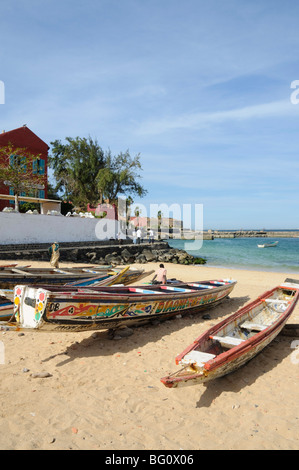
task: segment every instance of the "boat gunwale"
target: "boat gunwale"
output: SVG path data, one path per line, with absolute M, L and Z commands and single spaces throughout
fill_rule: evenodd
M 275 322 L 267 327 L 263 330 L 255 334 L 238 345 L 218 355 L 204 364 L 204 370 L 211 371 L 243 355 L 254 346 L 257 346 L 272 334 L 275 330 L 279 330 L 280 326 L 286 322 L 292 313 L 298 300 L 299 294 L 299 285 L 298 288 L 294 287 L 288 290 L 295 290 L 296 292 L 287 309 L 283 312 L 281 314 Z M 288 289 L 282 286 L 277 286 L 269 291 L 265 292 L 256 299 L 240 309 L 234 314 L 231 315 L 226 319 L 216 325 L 213 326 L 201 335 L 181 353 L 175 358 L 176 365 L 178 365 L 184 356 L 188 353 L 196 349 L 200 343 L 228 325 L 238 318 L 254 308 L 262 304 L 263 300 L 271 295 L 280 288 Z M 204 375 L 202 371 L 194 374 L 197 377 Z
M 52 302 L 59 298 L 59 301 L 77 300 L 102 301 L 102 300 L 114 302 L 118 301 L 153 300 L 162 300 L 169 299 L 176 300 L 187 297 L 196 297 L 200 295 L 204 295 L 222 292 L 232 288 L 236 285 L 237 281 L 232 281 L 230 283 L 216 287 L 214 287 L 212 291 L 208 286 L 207 289 L 201 288 L 191 291 L 181 292 L 158 290 L 160 286 L 150 286 L 149 290 L 157 289 L 157 293 L 133 292 L 127 292 L 129 290 L 130 286 L 126 286 L 118 288 L 119 292 L 112 291 L 117 288 L 114 286 L 94 286 L 96 287 L 88 286 L 86 288 L 86 292 L 84 292 L 85 287 L 76 287 L 72 292 L 73 286 L 61 286 L 60 289 L 64 289 L 63 293 L 55 287 L 57 286 L 29 286 L 27 287 L 38 289 L 43 289 L 47 295 L 47 300 Z M 188 286 L 188 283 L 179 283 L 174 286 L 179 287 Z M 131 286 L 138 289 L 142 289 L 146 290 L 145 286 Z M 201 281 L 205 283 L 210 281 Z M 17 287 L 22 287 L 22 285 L 18 285 Z M 71 289 L 67 292 L 68 287 Z M 125 292 L 121 292 L 123 289 Z

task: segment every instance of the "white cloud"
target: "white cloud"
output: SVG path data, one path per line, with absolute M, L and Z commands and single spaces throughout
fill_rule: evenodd
M 176 116 L 142 122 L 136 130 L 137 134 L 142 135 L 157 135 L 176 130 L 183 129 L 197 130 L 207 128 L 214 124 L 220 124 L 228 122 L 267 118 L 272 118 L 288 116 L 299 116 L 299 110 L 296 106 L 291 104 L 289 99 L 238 108 L 224 111 L 206 112 L 195 112 L 187 113 Z

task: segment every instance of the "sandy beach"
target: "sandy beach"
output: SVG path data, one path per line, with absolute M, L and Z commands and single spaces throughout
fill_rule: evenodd
M 106 331 L 77 333 L 70 333 L 0 332 L 5 351 L 5 364 L 0 364 L 1 386 L 0 449 L 125 450 L 180 450 L 241 449 L 278 450 L 299 448 L 299 405 L 298 401 L 299 355 L 294 348 L 294 342 L 299 339 L 281 334 L 261 353 L 237 372 L 207 384 L 179 389 L 168 389 L 160 382 L 160 378 L 178 369 L 174 357 L 209 327 L 256 298 L 260 294 L 284 281 L 286 277 L 296 278 L 295 274 L 211 268 L 204 266 L 193 267 L 165 264 L 169 277 L 192 281 L 229 277 L 239 281 L 230 297 L 214 308 L 197 314 L 173 318 L 158 325 L 148 325 L 135 328 L 132 336 L 110 340 Z M 299 304 L 288 322 L 299 323 Z M 31 374 L 47 372 L 51 375 L 45 378 L 33 378 Z M 49 266 L 49 263 L 31 262 L 31 266 Z M 145 264 L 144 269 L 155 269 L 158 264 Z M 206 313 L 210 315 L 209 320 L 201 317 Z M 0 264 L 10 264 L 7 260 Z M 61 263 L 61 267 L 71 265 Z

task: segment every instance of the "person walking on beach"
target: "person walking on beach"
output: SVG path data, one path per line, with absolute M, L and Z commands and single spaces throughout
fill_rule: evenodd
M 150 229 L 149 232 L 149 243 L 151 243 L 149 244 L 154 243 L 154 233 L 152 229 Z
M 137 233 L 137 244 L 140 244 L 141 238 L 141 234 L 142 236 L 140 228 L 138 228 Z
M 60 255 L 59 248 L 59 244 L 56 242 L 54 242 L 50 247 L 48 251 L 49 251 L 50 257 L 51 255 L 50 263 L 52 267 L 57 268 L 59 267 L 59 259 Z
M 152 280 L 153 283 L 158 284 L 166 284 L 167 282 L 167 270 L 165 269 L 164 264 L 161 263 Z

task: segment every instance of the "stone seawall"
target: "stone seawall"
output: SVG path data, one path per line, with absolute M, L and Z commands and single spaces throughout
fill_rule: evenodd
M 194 257 L 183 250 L 176 249 L 169 246 L 167 242 L 156 242 L 152 244 L 146 243 L 136 244 L 124 242 L 120 244 L 118 241 L 113 240 L 109 242 L 82 243 L 60 243 L 60 262 L 77 262 L 90 264 L 109 265 L 125 265 L 137 263 L 144 264 L 148 262 L 168 262 L 178 264 L 205 264 L 206 261 L 202 258 Z M 5 245 L 0 246 L 0 260 L 21 260 L 50 261 L 49 251 L 48 253 L 49 244 L 36 244 L 32 245 Z
M 209 239 L 224 238 L 246 238 L 253 237 L 257 238 L 261 237 L 268 238 L 295 238 L 299 237 L 299 231 L 257 231 L 251 230 L 245 231 L 221 231 L 215 230 L 215 231 L 211 230 L 208 232 L 204 232 L 203 240 Z

